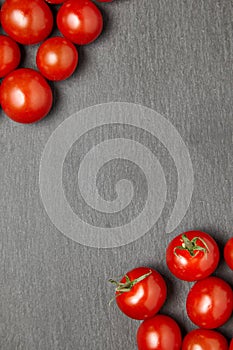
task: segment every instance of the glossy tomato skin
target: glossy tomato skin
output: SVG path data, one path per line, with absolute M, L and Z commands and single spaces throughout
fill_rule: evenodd
M 19 47 L 15 41 L 9 37 L 5 35 L 0 35 L 0 53 L 1 51 L 0 58 L 0 78 L 2 78 L 13 70 L 16 69 L 20 62 L 21 56 L 20 48 Z
M 167 293 L 167 289 L 165 281 L 161 275 L 155 270 L 151 269 L 147 267 L 139 267 L 134 269 L 127 273 L 130 280 L 134 280 L 150 271 L 153 271 L 149 276 L 142 281 L 134 285 L 131 290 L 120 295 L 116 294 L 116 300 L 117 304 L 121 311 L 129 317 L 134 319 L 141 320 L 152 317 L 158 312 L 164 303 L 166 299 Z M 123 283 L 127 282 L 125 276 L 121 281 Z
M 232 271 L 233 269 L 233 237 L 229 239 L 226 244 L 224 248 L 224 258 L 227 264 Z
M 1 11 L 1 16 L 2 26 L 6 33 L 10 36 L 16 41 L 20 43 L 25 45 L 34 44 L 38 43 L 43 40 L 49 35 L 52 30 L 53 24 L 53 16 L 51 11 L 49 7 L 44 0 L 9 0 L 4 2 Z
M 21 68 L 9 73 L 4 79 L 1 84 L 0 97 L 2 108 L 8 117 L 17 122 L 22 123 L 32 123 L 41 119 L 47 115 L 51 109 L 53 98 L 51 89 L 47 82 L 40 73 L 32 69 L 26 68 Z
M 159 314 L 152 318 L 147 320 L 143 321 L 139 327 L 137 333 L 137 338 L 138 350 L 180 350 L 181 348 L 182 338 L 180 328 L 176 322 L 170 317 L 165 315 Z
M 200 231 L 188 231 L 177 236 L 170 242 L 167 248 L 166 253 L 166 259 L 167 265 L 170 271 L 178 278 L 182 280 L 190 281 L 194 281 L 202 279 L 212 274 L 218 266 L 220 255 L 218 246 L 214 239 L 208 234 L 204 232 Z M 207 252 L 196 250 L 194 252 L 194 256 L 192 256 L 188 250 L 184 250 L 177 248 L 182 246 L 183 242 L 182 235 L 186 235 L 189 240 L 199 237 L 205 242 L 208 248 Z M 198 239 L 196 242 L 197 245 L 205 249 L 205 246 L 202 241 Z
M 190 332 L 184 337 L 182 345 L 182 350 L 228 350 L 228 343 L 226 338 L 220 333 L 216 331 L 204 329 L 197 329 Z
M 232 313 L 233 307 L 233 292 L 231 286 L 226 282 L 220 278 L 211 276 L 205 279 L 196 282 L 190 290 L 187 297 L 186 304 L 187 313 L 192 322 L 201 328 L 210 329 L 217 328 L 221 326 L 228 321 Z
M 39 48 L 37 52 L 36 60 L 37 66 L 40 71 L 47 79 L 57 81 L 66 79 L 72 75 L 76 68 L 78 63 L 78 53 L 76 47 L 68 40 L 63 37 L 52 37 L 43 42 Z
M 62 34 L 68 39 L 74 43 L 79 45 L 83 45 L 88 44 L 96 40 L 102 31 L 103 25 L 103 20 L 101 12 L 93 2 L 89 0 L 67 0 L 60 8 L 57 15 L 57 25 Z
M 66 0 L 47 0 L 45 1 L 51 4 L 60 4 L 64 2 Z

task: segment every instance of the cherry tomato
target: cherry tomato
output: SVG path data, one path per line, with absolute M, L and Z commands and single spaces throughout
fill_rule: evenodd
M 182 341 L 181 333 L 180 328 L 176 322 L 171 317 L 159 314 L 152 318 L 147 320 L 143 321 L 139 327 L 137 333 L 137 338 L 138 350 L 180 350 Z
M 40 120 L 48 114 L 52 105 L 52 92 L 50 87 L 47 82 L 40 73 L 32 69 L 22 68 L 9 73 L 1 83 L 0 97 L 2 108 L 8 117 L 17 122 L 24 123 L 31 123 Z
M 186 304 L 187 313 L 192 322 L 201 328 L 207 328 L 211 329 L 219 327 L 228 321 L 232 313 L 233 307 L 233 293 L 231 288 L 229 284 L 220 278 L 211 276 L 197 282 L 193 286 L 189 292 L 187 297 Z
M 68 39 L 77 44 L 81 45 L 88 44 L 94 41 L 100 34 L 102 30 L 103 26 L 103 21 L 101 12 L 93 2 L 89 0 L 67 0 L 60 8 L 57 15 L 57 25 L 62 34 Z
M 66 0 L 46 0 L 48 3 L 53 4 L 60 4 L 64 2 Z
M 228 350 L 228 346 L 227 339 L 220 333 L 216 331 L 204 329 L 197 329 L 190 332 L 184 337 L 182 345 L 182 350 Z
M 37 53 L 36 60 L 37 66 L 40 71 L 47 79 L 56 81 L 65 79 L 72 75 L 77 66 L 78 60 L 78 54 L 77 50 L 73 44 L 68 40 L 62 37 L 53 37 L 43 42 L 39 48 Z
M 231 269 L 233 270 L 233 237 L 229 239 L 226 244 L 224 248 L 224 258 L 227 264 L 230 268 Z
M 19 47 L 15 41 L 9 37 L 4 35 L 0 35 L 0 53 L 1 51 L 0 60 L 0 78 L 4 77 L 6 75 L 13 70 L 19 65 L 20 61 L 21 55 Z
M 167 291 L 166 284 L 162 276 L 156 271 L 147 267 L 139 267 L 134 269 L 129 272 L 122 278 L 120 282 L 117 282 L 111 279 L 110 282 L 116 285 L 116 300 L 117 304 L 121 311 L 129 317 L 134 319 L 141 320 L 154 316 L 160 309 L 164 303 L 166 299 Z
M 53 25 L 53 16 L 51 11 L 48 5 L 42 0 L 12 0 L 8 1 L 5 1 L 2 7 L 1 13 L 2 26 L 6 33 L 19 43 L 24 44 L 34 44 L 39 42 L 45 39 L 50 33 L 52 29 Z
M 233 338 L 230 343 L 230 345 L 229 350 L 233 350 Z
M 169 244 L 166 251 L 166 259 L 167 265 L 169 269 L 177 278 L 188 281 L 194 281 L 205 278 L 214 272 L 219 262 L 219 249 L 216 242 L 211 236 L 204 232 L 200 231 L 189 231 L 175 237 Z

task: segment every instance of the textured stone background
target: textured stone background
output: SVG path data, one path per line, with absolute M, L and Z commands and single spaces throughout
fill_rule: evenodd
M 69 80 L 52 85 L 56 102 L 49 116 L 36 125 L 19 125 L 6 118 L 2 111 L 0 118 L 0 194 L 1 230 L 0 251 L 0 348 L 4 350 L 101 350 L 136 349 L 135 334 L 139 323 L 128 319 L 120 313 L 115 305 L 108 307 L 113 291 L 107 282 L 108 277 L 121 275 L 135 266 L 146 265 L 156 268 L 164 275 L 169 287 L 169 298 L 162 311 L 174 317 L 181 325 L 184 332 L 194 328 L 185 313 L 185 298 L 191 284 L 175 280 L 167 270 L 164 260 L 164 248 L 174 235 L 184 230 L 195 229 L 205 230 L 213 235 L 221 247 L 232 234 L 233 220 L 233 177 L 232 132 L 233 128 L 232 63 L 233 46 L 232 41 L 232 2 L 228 0 L 187 0 L 116 0 L 111 4 L 102 4 L 106 27 L 101 37 L 93 44 L 80 48 L 80 62 L 78 71 Z M 165 117 L 177 128 L 189 150 L 195 174 L 195 186 L 191 204 L 185 217 L 174 233 L 164 235 L 164 227 L 167 220 L 166 213 L 152 230 L 137 241 L 122 247 L 111 249 L 97 249 L 83 246 L 70 240 L 58 231 L 47 216 L 40 197 L 38 181 L 40 160 L 46 142 L 55 128 L 64 120 L 79 110 L 97 104 L 112 101 L 122 101 L 138 103 L 154 109 Z M 172 191 L 169 195 L 172 203 L 176 195 L 173 183 L 174 169 L 170 169 L 171 163 L 158 147 L 158 157 L 162 158 Z M 22 66 L 35 67 L 36 46 L 26 48 Z M 233 274 L 222 261 L 215 274 L 232 283 Z M 233 337 L 233 318 L 221 330 L 228 338 Z M 72 186 L 73 177 L 64 179 L 66 186 Z M 72 153 L 66 160 L 72 162 Z M 68 195 L 72 197 L 72 191 L 67 191 Z

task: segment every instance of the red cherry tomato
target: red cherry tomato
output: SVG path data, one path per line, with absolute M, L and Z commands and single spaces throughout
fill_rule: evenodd
M 9 1 L 5 1 L 2 7 L 1 13 L 2 12 L 1 16 L 2 26 L 6 33 L 19 43 L 24 44 L 34 44 L 39 42 L 45 39 L 50 33 L 52 29 L 53 25 L 53 16 L 51 11 L 48 5 L 42 0 L 11 0 Z
M 59 81 L 67 78 L 72 75 L 77 66 L 78 60 L 78 54 L 77 50 L 73 44 L 68 40 L 63 37 L 53 37 L 43 42 L 39 48 L 37 53 L 36 60 L 37 66 L 40 71 L 47 79 Z
M 229 239 L 226 244 L 224 248 L 224 258 L 227 264 L 230 268 L 231 269 L 233 270 L 233 237 Z
M 88 44 L 96 39 L 100 34 L 102 30 L 103 26 L 103 21 L 101 12 L 93 2 L 89 0 L 67 0 L 60 8 L 57 15 L 57 25 L 62 34 L 68 39 L 77 44 L 81 45 Z
M 4 77 L 6 75 L 13 70 L 19 65 L 20 61 L 21 55 L 19 47 L 15 41 L 9 37 L 4 35 L 0 35 L 0 53 L 1 51 L 0 58 L 0 78 Z
M 50 87 L 42 75 L 33 69 L 22 68 L 9 73 L 4 79 L 1 84 L 0 97 L 2 108 L 8 117 L 17 122 L 24 123 L 33 123 L 45 117 L 50 111 L 52 104 L 52 92 Z
M 162 276 L 156 271 L 147 267 L 139 267 L 134 269 L 129 272 L 122 278 L 120 282 L 117 282 L 113 280 L 109 280 L 116 285 L 116 300 L 117 304 L 121 311 L 129 317 L 134 319 L 141 320 L 154 316 L 160 309 L 164 303 L 166 299 L 167 291 L 166 284 Z
M 138 350 L 180 350 L 182 341 L 181 332 L 179 327 L 175 320 L 170 317 L 163 315 L 159 314 L 152 318 L 147 320 L 143 321 L 139 327 L 137 333 L 137 338 Z
M 220 333 L 216 331 L 204 329 L 197 329 L 190 332 L 184 337 L 182 345 L 182 350 L 228 350 L 228 344 L 226 338 Z
M 233 337 L 232 340 L 231 339 L 229 350 L 233 350 Z
M 189 292 L 187 297 L 186 304 L 187 313 L 192 322 L 201 328 L 207 328 L 211 329 L 219 327 L 228 321 L 232 313 L 233 307 L 233 293 L 231 288 L 229 284 L 223 280 L 219 278 L 211 276 L 205 279 L 196 282 Z
M 66 0 L 44 0 L 51 4 L 60 4 L 64 2 Z
M 211 236 L 204 232 L 200 231 L 190 231 L 179 235 L 172 240 L 169 244 L 166 251 L 166 259 L 167 265 L 169 269 L 177 278 L 188 281 L 194 281 L 205 278 L 214 272 L 219 262 L 219 249 L 216 242 Z

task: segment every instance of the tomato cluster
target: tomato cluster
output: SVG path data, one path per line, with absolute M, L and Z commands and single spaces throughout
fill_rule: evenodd
M 0 91 L 0 101 L 2 108 L 7 116 L 17 122 L 24 123 L 33 123 L 45 117 L 49 112 L 53 103 L 52 90 L 46 79 L 53 81 L 59 81 L 69 78 L 74 72 L 78 64 L 78 54 L 77 45 L 85 45 L 95 41 L 102 32 L 103 24 L 103 18 L 100 10 L 92 0 L 5 0 L 1 9 L 1 26 L 7 35 L 0 35 L 0 78 L 3 78 Z M 41 43 L 36 55 L 36 62 L 38 71 L 28 68 L 18 68 L 21 60 L 21 54 L 20 45 L 32 45 Z M 61 5 L 57 8 L 56 23 L 61 35 L 48 38 L 52 32 L 54 25 L 54 18 L 52 5 Z M 96 0 L 100 2 L 110 2 L 113 0 Z
M 231 286 L 223 279 L 212 275 L 219 263 L 220 253 L 217 243 L 209 234 L 201 231 L 188 231 L 177 236 L 171 240 L 166 249 L 166 258 L 167 266 L 171 273 L 181 280 L 195 282 L 189 291 L 186 300 L 186 311 L 189 318 L 198 328 L 187 333 L 183 339 L 180 327 L 172 317 L 159 313 L 167 297 L 167 289 L 165 280 L 157 271 L 148 267 L 139 267 L 127 272 L 119 282 L 112 279 L 108 280 L 116 287 L 114 299 L 122 312 L 131 318 L 144 321 L 140 324 L 137 333 L 138 350 L 233 350 L 233 338 L 229 346 L 226 338 L 216 329 L 224 324 L 230 319 L 233 309 L 233 291 Z M 226 244 L 224 248 L 224 257 L 229 268 L 233 270 L 233 236 Z

